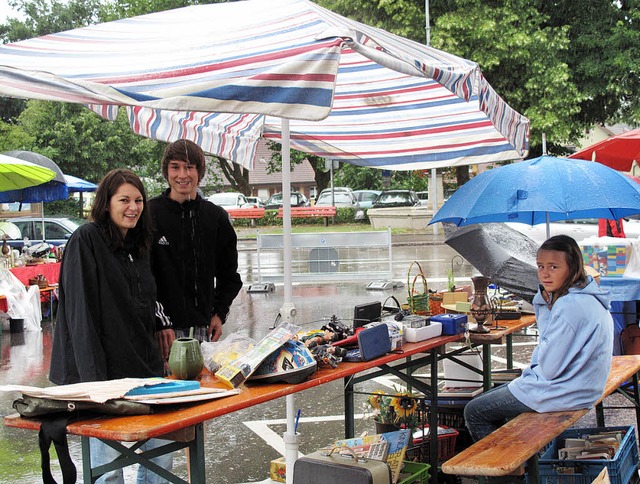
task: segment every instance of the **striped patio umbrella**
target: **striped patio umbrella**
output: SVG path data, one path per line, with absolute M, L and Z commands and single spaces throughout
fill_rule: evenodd
M 281 140 L 280 117 L 291 120 L 291 147 L 337 160 L 389 169 L 421 169 L 516 159 L 525 155 L 528 148 L 528 120 L 510 108 L 490 86 L 475 63 L 345 18 L 305 0 L 252 0 L 187 7 L 83 28 L 0 46 L 0 95 L 85 103 L 106 117 L 113 117 L 117 106 L 126 106 L 134 131 L 163 141 L 190 137 L 205 150 L 251 168 L 259 136 Z

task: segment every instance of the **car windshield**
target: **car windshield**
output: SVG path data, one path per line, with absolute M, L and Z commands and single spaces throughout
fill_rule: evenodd
M 375 201 L 378 195 L 374 192 L 360 192 L 356 194 L 358 201 Z
M 217 205 L 222 206 L 236 206 L 238 198 L 236 194 L 229 194 L 222 193 L 218 194 L 210 195 L 209 200 Z
M 382 193 L 377 200 L 377 204 L 387 204 L 398 203 L 411 202 L 410 196 L 405 193 Z
M 348 204 L 352 204 L 352 199 L 348 193 L 342 192 L 334 192 L 334 199 L 335 203 Z M 324 193 L 317 199 L 316 205 L 330 205 L 332 202 L 332 198 L 331 193 Z

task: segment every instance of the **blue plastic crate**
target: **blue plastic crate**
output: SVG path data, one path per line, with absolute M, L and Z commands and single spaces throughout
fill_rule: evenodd
M 635 428 L 631 425 L 621 427 L 592 428 L 580 429 L 569 429 L 564 432 L 552 442 L 539 459 L 539 467 L 540 483 L 545 484 L 590 484 L 600 473 L 605 466 L 608 470 L 610 482 L 614 484 L 628 484 L 636 471 L 639 462 L 638 449 L 636 442 Z M 618 430 L 626 432 L 620 446 L 613 459 L 609 460 L 557 460 L 558 449 L 562 447 L 565 438 L 577 438 L 585 434 L 594 434 L 609 431 L 618 431 Z

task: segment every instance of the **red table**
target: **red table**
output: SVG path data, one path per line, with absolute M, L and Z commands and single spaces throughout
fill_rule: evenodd
M 60 263 L 45 263 L 32 266 L 15 267 L 8 270 L 15 275 L 20 281 L 27 286 L 29 285 L 29 279 L 41 274 L 46 278 L 49 283 L 49 287 L 40 289 L 42 302 L 50 302 L 53 294 L 53 289 L 52 284 L 57 284 L 59 279 Z M 6 298 L 2 295 L 0 295 L 0 311 L 7 312 L 8 308 Z

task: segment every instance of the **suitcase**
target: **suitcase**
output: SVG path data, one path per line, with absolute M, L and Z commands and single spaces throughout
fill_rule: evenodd
M 343 447 L 339 449 L 349 451 L 348 455 L 340 454 L 335 447 L 330 451 L 318 451 L 296 460 L 294 465 L 293 484 L 391 484 L 392 480 L 391 468 L 384 461 L 378 460 L 358 458 L 347 448 Z

